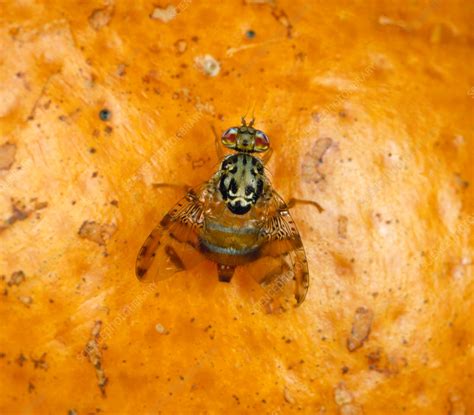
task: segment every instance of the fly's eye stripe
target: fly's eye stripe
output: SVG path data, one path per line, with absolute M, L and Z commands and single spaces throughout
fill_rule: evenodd
M 222 136 L 222 141 L 229 143 L 231 143 L 235 142 L 236 138 L 237 138 L 238 130 L 236 127 L 232 127 L 225 131 Z
M 230 128 L 223 133 L 224 137 L 225 136 L 233 134 L 237 134 L 238 131 L 237 128 L 233 127 L 231 128 Z
M 269 146 L 269 140 L 266 134 L 261 131 L 256 131 L 255 136 L 255 143 L 256 147 L 263 148 L 268 148 Z

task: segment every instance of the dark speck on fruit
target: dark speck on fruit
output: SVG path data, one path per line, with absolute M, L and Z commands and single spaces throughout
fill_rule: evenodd
M 110 120 L 112 115 L 110 110 L 106 108 L 104 108 L 99 112 L 99 116 L 102 121 L 108 121 Z

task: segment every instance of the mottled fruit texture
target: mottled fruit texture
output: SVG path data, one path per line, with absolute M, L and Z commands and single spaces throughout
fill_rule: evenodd
M 474 154 L 473 1 L 370 1 L 232 0 L 218 3 L 186 0 L 120 2 L 37 0 L 0 2 L 0 414 L 34 414 L 142 413 L 147 414 L 434 414 L 473 415 L 474 259 Z M 170 208 L 184 196 L 184 186 L 196 186 L 209 179 L 221 163 L 216 154 L 212 125 L 219 133 L 239 123 L 241 116 L 256 117 L 255 127 L 267 133 L 273 154 L 265 169 L 275 189 L 286 201 L 295 198 L 317 201 L 325 210 L 321 213 L 310 204 L 296 206 L 290 211 L 301 235 L 309 262 L 310 288 L 302 306 L 282 314 L 267 314 L 264 306 L 273 296 L 240 270 L 228 284 L 217 281 L 215 265 L 207 261 L 172 278 L 144 284 L 134 276 L 135 259 L 143 241 Z

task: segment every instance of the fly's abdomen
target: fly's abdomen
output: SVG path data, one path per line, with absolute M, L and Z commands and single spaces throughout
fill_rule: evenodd
M 201 234 L 199 248 L 202 253 L 212 261 L 226 265 L 239 265 L 250 262 L 256 259 L 260 249 L 258 235 L 259 231 L 258 227 L 254 226 L 250 223 L 239 226 L 234 226 L 216 221 L 208 220 L 205 226 L 206 230 Z

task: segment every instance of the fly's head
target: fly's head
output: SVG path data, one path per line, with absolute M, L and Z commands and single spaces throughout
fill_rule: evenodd
M 247 213 L 257 202 L 263 193 L 265 180 L 263 164 L 259 159 L 248 154 L 239 153 L 225 157 L 220 170 L 221 174 L 219 182 L 219 192 L 227 207 L 233 214 L 242 215 Z
M 245 118 L 242 118 L 242 125 L 239 127 L 232 127 L 224 132 L 221 139 L 224 146 L 235 151 L 245 153 L 261 153 L 268 150 L 270 144 L 269 139 L 265 133 L 253 127 L 254 122 L 253 118 L 247 126 Z

